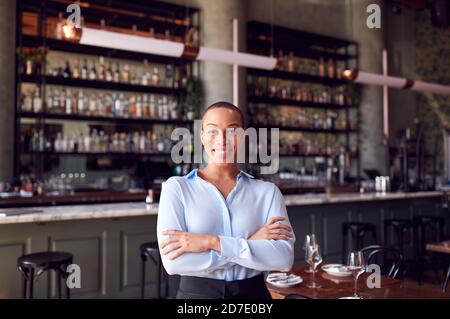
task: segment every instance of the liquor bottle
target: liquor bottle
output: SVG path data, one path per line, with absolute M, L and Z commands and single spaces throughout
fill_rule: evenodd
M 105 104 L 103 102 L 104 98 L 102 93 L 100 93 L 97 98 L 96 101 L 96 110 L 97 115 L 103 116 L 106 115 L 105 110 Z
M 92 61 L 91 68 L 89 70 L 89 74 L 88 76 L 89 80 L 96 80 L 97 78 L 97 71 L 95 67 L 95 63 L 96 62 Z
M 138 118 L 142 118 L 143 116 L 143 114 L 142 99 L 140 95 L 138 95 L 136 101 L 136 117 Z
M 37 87 L 34 93 L 33 102 L 33 111 L 36 113 L 38 113 L 42 111 L 42 101 L 39 90 Z
M 319 75 L 320 77 L 324 77 L 325 75 L 325 68 L 324 61 L 323 57 L 320 57 L 319 66 Z
M 341 79 L 342 75 L 342 70 L 340 61 L 336 61 L 336 77 L 337 79 Z
M 47 110 L 51 112 L 53 107 L 53 89 L 51 88 L 49 88 L 47 93 L 45 94 L 47 95 L 45 103 Z
M 81 114 L 86 114 L 87 102 L 82 90 L 81 90 L 79 91 L 78 92 L 78 99 L 77 103 L 78 107 L 78 113 Z
M 70 65 L 69 61 L 66 61 L 65 63 L 65 67 L 63 71 L 63 77 L 66 78 L 70 78 L 71 76 L 71 72 Z
M 87 59 L 84 59 L 83 66 L 81 70 L 81 79 L 87 79 L 88 77 L 88 72 Z
M 150 75 L 148 71 L 144 71 L 146 72 L 143 72 L 143 74 L 141 78 L 141 82 L 140 84 L 144 86 L 145 86 L 149 85 L 150 77 Z
M 169 118 L 169 112 L 168 101 L 167 96 L 163 96 L 162 101 L 162 117 L 164 120 L 168 120 Z
M 122 82 L 127 83 L 129 83 L 130 79 L 130 72 L 128 64 L 125 64 L 123 69 L 121 79 L 122 77 Z
M 64 13 L 60 12 L 58 14 L 58 21 L 56 25 L 55 34 L 55 38 L 59 40 L 63 39 L 64 35 L 63 31 L 64 19 L 63 14 Z
M 165 118 L 163 117 L 164 115 L 164 108 L 163 101 L 160 97 L 157 101 L 157 118 L 161 119 Z
M 144 93 L 142 102 L 142 106 L 143 112 L 142 110 L 143 116 L 143 117 L 148 118 L 150 115 L 150 108 L 148 100 L 148 95 Z
M 92 115 L 90 116 L 96 115 L 97 106 L 96 103 L 96 95 L 94 94 L 92 95 L 91 95 L 88 101 L 88 115 Z
M 59 97 L 59 112 L 61 113 L 65 113 L 66 111 L 66 93 L 65 89 L 62 89 L 60 94 Z
M 108 69 L 107 67 L 106 73 L 105 80 L 109 82 L 113 81 L 114 79 L 113 70 L 112 72 L 111 66 L 111 62 L 108 63 Z
M 165 71 L 165 86 L 168 87 L 172 87 L 173 85 L 173 68 L 171 64 L 166 64 Z
M 152 85 L 154 86 L 158 86 L 159 84 L 160 78 L 159 73 L 159 69 L 156 67 L 154 67 L 152 75 Z
M 123 95 L 122 92 L 119 96 L 119 98 L 115 99 L 114 106 L 114 111 L 117 116 L 122 117 L 123 117 L 123 110 L 122 103 L 123 99 Z
M 106 94 L 103 101 L 104 107 L 104 111 L 107 116 L 109 116 L 113 115 L 113 103 L 114 103 L 112 98 L 110 94 Z
M 150 95 L 150 100 L 149 107 L 150 111 L 149 114 L 150 118 L 157 118 L 157 108 L 154 95 Z
M 80 65 L 79 60 L 78 58 L 75 62 L 74 69 L 73 67 L 72 73 L 72 77 L 76 79 L 80 78 L 81 76 Z
M 277 60 L 277 69 L 281 71 L 285 70 L 284 65 L 284 58 L 283 51 L 281 50 L 279 50 Z
M 27 58 L 26 63 L 25 73 L 26 75 L 30 75 L 33 74 L 33 63 L 31 59 L 32 58 Z
M 65 102 L 65 114 L 72 114 L 72 98 L 71 91 L 69 90 L 67 90 L 67 94 L 64 96 L 66 97 Z
M 31 112 L 33 107 L 32 106 L 33 102 L 32 100 L 31 93 L 28 91 L 27 91 L 23 93 L 22 98 L 22 108 L 21 106 L 22 111 L 27 112 Z
M 116 63 L 116 67 L 113 75 L 113 82 L 117 82 L 116 83 L 120 82 L 120 72 L 119 63 Z
M 131 118 L 135 118 L 136 116 L 137 111 L 136 110 L 136 99 L 133 95 L 129 100 L 129 115 Z
M 106 68 L 103 55 L 102 57 L 101 55 L 99 58 L 98 79 L 104 81 L 106 80 Z
M 145 153 L 148 150 L 146 149 L 147 143 L 147 138 L 144 131 L 142 131 L 139 137 L 139 149 L 138 147 L 139 152 Z
M 328 62 L 328 76 L 329 78 L 333 78 L 335 77 L 334 68 L 334 61 L 330 58 Z
M 289 54 L 288 61 L 287 65 L 288 69 L 289 72 L 293 72 L 295 71 L 294 68 L 294 61 L 293 52 L 290 52 Z
M 56 112 L 59 112 L 60 110 L 60 92 L 56 87 L 54 90 L 53 101 L 53 105 L 52 110 Z
M 154 38 L 155 36 L 155 32 L 153 27 L 152 26 L 149 30 L 149 36 L 150 38 Z

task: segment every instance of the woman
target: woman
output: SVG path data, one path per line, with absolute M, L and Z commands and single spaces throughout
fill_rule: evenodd
M 251 175 L 239 170 L 236 161 L 237 148 L 239 137 L 226 138 L 226 132 L 244 127 L 245 120 L 241 111 L 235 105 L 225 102 L 218 102 L 205 109 L 202 118 L 201 140 L 209 159 L 205 168 L 192 171 L 184 177 L 172 177 L 163 183 L 159 207 L 157 231 L 163 265 L 168 273 L 181 275 L 180 284 L 177 297 L 182 299 L 207 298 L 219 299 L 240 298 L 271 299 L 261 272 L 274 270 L 289 271 L 294 259 L 293 247 L 295 240 L 288 218 L 282 195 L 278 188 L 272 183 L 254 179 Z

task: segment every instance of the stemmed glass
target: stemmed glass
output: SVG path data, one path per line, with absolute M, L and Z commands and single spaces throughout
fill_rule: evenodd
M 317 245 L 312 245 L 308 246 L 306 253 L 306 260 L 313 270 L 312 275 L 312 281 L 310 284 L 306 284 L 308 288 L 319 288 L 322 286 L 315 282 L 315 275 L 317 266 L 321 263 L 322 263 L 322 257 L 320 253 L 320 249 L 319 245 L 315 244 Z
M 315 234 L 307 234 L 305 238 L 303 249 L 305 250 L 305 260 L 307 260 L 307 255 L 308 247 L 317 245 Z M 310 273 L 314 272 L 314 270 L 311 266 L 305 270 L 306 273 Z
M 359 276 L 365 272 L 364 256 L 362 252 L 360 251 L 354 251 L 349 253 L 348 258 L 347 268 L 351 271 L 355 281 L 354 293 L 353 296 L 347 298 L 350 299 L 362 299 L 362 298 L 357 292 L 357 283 Z

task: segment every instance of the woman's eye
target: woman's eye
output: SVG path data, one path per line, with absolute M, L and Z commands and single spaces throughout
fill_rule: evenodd
M 217 134 L 217 130 L 208 130 L 207 133 L 211 135 L 213 135 Z

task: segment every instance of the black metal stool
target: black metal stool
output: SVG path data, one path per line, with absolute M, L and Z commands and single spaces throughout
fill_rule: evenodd
M 157 278 L 157 293 L 156 295 L 159 300 L 161 297 L 161 284 L 162 272 L 163 268 L 159 250 L 159 246 L 157 242 L 148 242 L 144 243 L 140 246 L 141 266 L 141 298 L 144 299 L 145 291 L 145 272 L 146 262 L 149 258 L 155 265 L 158 273 Z M 165 282 L 166 288 L 165 290 L 167 294 L 167 281 Z
M 375 244 L 377 240 L 376 231 L 376 225 L 371 223 L 351 222 L 346 222 L 348 223 L 343 223 L 342 228 L 343 241 L 342 244 L 342 263 L 345 264 L 347 255 L 348 235 L 350 231 L 352 240 L 355 244 L 354 250 L 360 250 L 364 247 L 365 243 L 365 238 L 368 233 L 372 233 L 371 234 Z
M 414 221 L 407 219 L 384 219 L 384 247 L 393 247 L 400 251 L 405 258 L 404 247 L 404 239 L 405 235 L 410 231 L 412 236 L 414 235 Z M 390 243 L 389 239 L 394 231 L 394 242 Z
M 432 255 L 433 258 L 437 256 L 427 253 L 426 248 L 427 242 L 438 242 L 443 241 L 444 233 L 444 227 L 445 221 L 444 217 L 438 216 L 433 216 L 421 215 L 413 217 L 414 227 L 414 243 L 416 256 L 417 278 L 418 283 L 421 284 L 424 270 L 425 266 L 425 260 L 427 256 Z M 435 277 L 437 278 L 438 271 L 437 273 L 436 262 L 435 265 Z
M 61 279 L 64 279 L 64 285 L 68 275 L 66 271 L 68 266 L 73 263 L 73 255 L 67 252 L 41 252 L 20 256 L 17 261 L 18 269 L 22 274 L 23 278 L 23 299 L 33 299 L 33 288 L 34 280 L 38 278 L 43 273 L 48 270 L 53 270 L 56 272 L 58 292 L 58 298 L 61 299 Z M 70 288 L 66 285 L 66 299 L 70 298 Z

